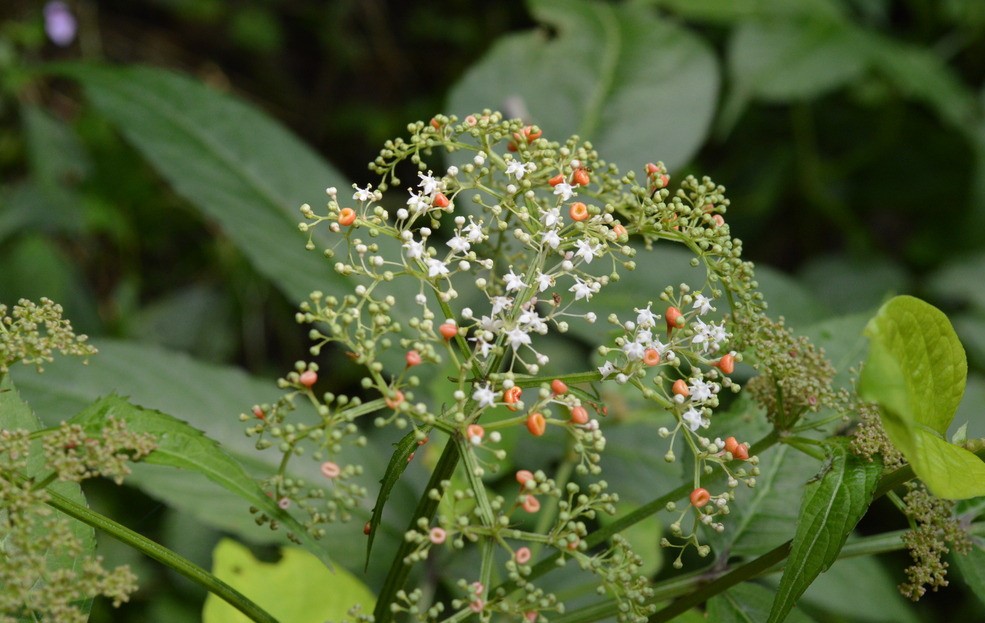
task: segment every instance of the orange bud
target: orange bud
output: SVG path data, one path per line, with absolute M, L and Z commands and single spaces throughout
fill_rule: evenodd
M 714 220 L 715 225 L 719 227 L 724 225 L 725 221 L 722 215 L 720 214 L 715 214 L 712 216 L 713 222 Z
M 441 124 L 436 118 L 432 118 L 430 121 L 430 125 L 435 129 L 440 129 L 441 125 Z
M 299 383 L 305 387 L 310 388 L 317 382 L 318 376 L 316 372 L 312 370 L 307 370 L 300 375 L 299 379 Z
M 726 438 L 724 442 L 724 449 L 728 452 L 735 456 L 736 450 L 739 445 L 735 437 L 731 436 Z
M 569 215 L 575 221 L 586 221 L 589 217 L 589 212 L 586 204 L 579 202 L 575 202 L 570 206 Z
M 538 412 L 536 412 L 529 415 L 526 421 L 526 427 L 531 434 L 535 436 L 541 436 L 545 433 L 546 427 L 546 421 L 543 415 Z
M 665 314 L 666 326 L 667 324 L 668 335 L 674 329 L 683 327 L 684 323 L 683 315 L 678 308 L 672 306 L 667 308 Z
M 623 237 L 629 235 L 626 229 L 622 224 L 617 223 L 612 226 L 613 233 L 615 233 L 618 239 L 622 239 Z
M 588 411 L 582 406 L 576 406 L 571 409 L 570 413 L 571 417 L 571 421 L 575 424 L 580 425 L 586 424 L 589 420 Z
M 555 187 L 556 186 L 564 181 L 564 176 L 561 174 L 557 174 L 549 179 L 548 182 L 551 187 Z
M 587 171 L 583 168 L 579 168 L 574 172 L 572 177 L 573 185 L 580 186 L 584 186 L 588 185 L 590 181 L 590 177 Z
M 400 390 L 396 390 L 392 396 L 385 397 L 385 403 L 389 409 L 395 409 L 402 403 L 404 399 L 404 395 Z
M 503 392 L 503 398 L 508 408 L 512 411 L 516 411 L 518 407 L 511 406 L 518 402 L 522 394 L 522 389 L 518 386 L 513 386 Z
M 518 470 L 515 476 L 518 483 L 522 486 L 526 486 L 526 482 L 530 482 L 535 480 L 533 473 L 528 470 Z
M 650 366 L 654 366 L 660 363 L 661 358 L 660 353 L 655 349 L 652 348 L 644 350 L 643 359 L 645 365 Z
M 438 192 L 435 196 L 433 200 L 433 205 L 439 208 L 445 208 L 449 206 L 450 202 L 448 198 L 442 193 Z
M 452 322 L 446 322 L 439 326 L 439 332 L 445 340 L 450 340 L 456 336 L 458 331 L 456 324 Z
M 539 511 L 541 506 L 539 500 L 535 496 L 531 495 L 526 495 L 522 502 L 522 506 L 525 511 L 529 513 L 535 513 Z
M 710 500 L 710 494 L 705 488 L 695 488 L 690 495 L 690 502 L 695 508 L 700 508 L 708 504 Z
M 419 365 L 422 363 L 422 358 L 419 352 L 415 350 L 409 350 L 405 355 L 405 359 L 407 367 L 411 367 Z
M 562 380 L 558 379 L 554 379 L 551 384 L 551 390 L 554 395 L 562 395 L 568 392 L 568 386 Z
M 721 370 L 725 374 L 730 374 L 734 371 L 735 359 L 732 354 L 725 354 L 719 361 L 713 365 Z
M 483 438 L 485 433 L 484 428 L 480 425 L 476 424 L 472 424 L 467 427 L 467 437 L 470 442 L 477 445 Z
M 733 458 L 744 461 L 749 459 L 749 455 L 748 448 L 747 444 L 738 444 L 734 452 L 732 452 Z
M 672 386 L 672 391 L 675 395 L 679 395 L 685 397 L 689 397 L 689 389 L 687 383 L 682 379 L 677 379 Z
M 345 226 L 349 226 L 353 224 L 356 219 L 356 215 L 355 211 L 351 208 L 346 207 L 341 209 L 339 213 L 338 220 L 339 224 Z

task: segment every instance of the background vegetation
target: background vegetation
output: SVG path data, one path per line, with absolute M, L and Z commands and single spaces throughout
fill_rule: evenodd
M 69 3 L 80 23 L 76 40 L 64 49 L 45 40 L 41 2 L 5 0 L 0 18 L 0 301 L 46 296 L 65 304 L 67 316 L 104 351 L 86 371 L 55 365 L 44 378 L 22 373 L 16 383 L 44 419 L 65 418 L 94 396 L 116 388 L 144 404 L 186 417 L 261 467 L 235 415 L 274 395 L 270 381 L 306 354 L 304 334 L 292 321 L 295 303 L 324 273 L 304 257 L 302 236 L 288 236 L 299 203 L 321 204 L 324 186 L 372 180 L 365 166 L 386 138 L 402 134 L 406 123 L 442 112 L 462 115 L 487 106 L 527 116 L 554 137 L 580 132 L 625 169 L 662 158 L 675 176 L 705 173 L 730 190 L 728 221 L 762 271 L 762 284 L 791 325 L 813 335 L 849 361 L 865 316 L 891 293 L 915 293 L 947 311 L 965 344 L 971 366 L 968 395 L 955 423 L 970 421 L 968 436 L 985 436 L 985 293 L 985 5 L 975 0 L 808 0 L 653 0 L 646 2 L 463 2 L 140 0 Z M 197 481 L 180 481 L 138 470 L 133 488 L 89 487 L 90 502 L 207 567 L 214 544 L 223 530 L 259 543 L 269 541 L 235 500 L 203 509 L 193 497 Z M 143 587 L 136 602 L 119 613 L 97 607 L 92 620 L 198 621 L 203 595 L 167 573 L 106 541 L 107 556 L 136 566 Z M 113 73 L 53 63 L 78 60 L 172 69 L 251 105 L 228 118 L 209 117 L 211 99 L 188 84 L 154 72 Z M 195 157 L 176 170 L 163 155 L 185 122 L 204 128 L 237 159 Z M 983 615 L 972 591 L 958 589 L 919 605 L 914 616 L 930 621 Z M 283 230 L 251 231 L 249 209 L 276 202 Z M 905 620 L 894 605 L 880 612 L 826 611 L 818 620 Z M 637 286 L 661 288 L 677 269 L 668 263 L 642 268 Z M 901 560 L 891 559 L 874 572 L 890 587 L 900 579 Z M 252 109 L 279 120 L 312 154 L 283 136 Z M 351 379 L 327 358 L 321 367 L 337 369 L 339 389 Z M 174 125 L 147 121 L 165 109 Z M 863 523 L 884 521 L 877 507 Z M 215 189 L 238 178 L 243 187 Z

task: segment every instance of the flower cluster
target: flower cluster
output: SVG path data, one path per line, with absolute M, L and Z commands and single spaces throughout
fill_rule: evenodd
M 87 527 L 56 512 L 48 504 L 53 498 L 49 489 L 99 476 L 113 477 L 118 483 L 130 472 L 128 462 L 138 460 L 155 449 L 154 437 L 130 431 L 124 422 L 110 418 L 108 425 L 98 431 L 86 431 L 79 425 L 64 423 L 50 430 L 33 432 L 21 426 L 29 426 L 34 417 L 19 418 L 18 413 L 27 410 L 7 377 L 9 365 L 17 361 L 38 366 L 51 360 L 55 351 L 87 357 L 95 352 L 83 336 L 75 336 L 69 322 L 62 318 L 62 308 L 46 298 L 38 304 L 22 299 L 6 317 L 7 308 L 0 304 L 0 380 L 4 421 L 19 426 L 0 429 L 0 556 L 0 621 L 46 620 L 84 623 L 89 614 L 79 606 L 97 594 L 109 598 L 117 607 L 136 590 L 136 577 L 126 565 L 107 571 L 100 558 L 91 556 L 84 542 Z M 71 567 L 64 565 L 66 560 L 74 562 Z
M 749 265 L 741 260 L 741 245 L 730 237 L 723 215 L 729 205 L 720 186 L 688 177 L 673 195 L 663 163 L 645 165 L 643 185 L 601 160 L 590 144 L 573 137 L 564 143 L 550 142 L 538 129 L 487 111 L 458 121 L 444 116 L 409 126 L 411 138 L 388 141 L 370 168 L 381 177 L 376 185 L 353 186 L 352 195 L 330 187 L 326 212 L 301 206 L 308 249 L 317 249 L 317 228 L 328 228 L 329 242 L 323 253 L 353 286 L 349 293 L 313 293 L 296 317 L 309 328 L 314 357 L 327 348 L 339 349 L 364 370 L 359 397 L 316 391 L 318 364 L 301 362 L 280 383 L 286 394 L 273 405 L 259 405 L 241 416 L 260 449 L 275 446 L 285 455 L 280 471 L 264 483 L 285 509 L 295 502 L 308 513 L 313 534 L 319 522 L 347 518 L 337 508 L 355 509 L 364 491 L 346 477 L 359 475 L 358 466 L 344 464 L 341 452 L 344 443 L 365 444 L 359 419 L 372 414 L 375 425 L 408 430 L 406 439 L 423 444 L 436 433 L 446 437 L 462 466 L 457 479 L 450 468 L 425 495 L 442 505 L 437 517 L 415 517 L 399 555 L 406 565 L 421 561 L 443 548 L 477 544 L 484 560 L 479 577 L 463 578 L 451 608 L 489 619 L 495 611 L 529 622 L 564 608 L 557 597 L 533 585 L 531 567 L 549 551 L 599 575 L 604 588 L 620 602 L 620 620 L 644 621 L 652 609 L 637 557 L 622 539 L 610 539 L 603 550 L 590 551 L 586 540 L 599 513 L 614 513 L 617 498 L 598 477 L 605 440 L 595 384 L 613 382 L 634 386 L 674 423 L 660 435 L 680 440 L 695 455 L 695 487 L 715 464 L 728 474 L 728 490 L 692 503 L 696 522 L 718 530 L 733 489 L 742 479 L 752 486 L 757 469 L 745 443 L 701 437 L 724 390 L 739 391 L 730 377 L 741 355 L 734 351 L 728 317 L 714 312 L 724 303 L 733 311 L 760 308 Z M 635 233 L 649 246 L 660 239 L 685 245 L 706 269 L 706 283 L 696 290 L 684 284 L 661 293 L 662 316 L 653 301 L 641 301 L 632 321 L 609 317 L 620 333 L 598 349 L 605 361 L 580 373 L 559 374 L 546 345 L 549 336 L 567 333 L 575 322 L 589 328 L 599 321 L 591 302 L 625 270 L 635 269 L 638 248 L 628 243 Z M 532 437 L 564 441 L 566 457 L 556 476 L 528 469 L 504 434 L 515 428 Z M 288 474 L 289 458 L 306 452 L 319 460 L 330 491 L 327 510 L 316 501 L 319 495 Z M 428 620 L 438 619 L 445 605 L 423 606 L 413 591 L 389 605 Z M 495 549 L 505 550 L 507 577 L 523 597 L 490 584 Z M 435 377 L 447 377 L 454 387 L 439 405 L 419 389 Z M 306 425 L 292 419 L 295 399 L 310 401 L 320 420 Z M 515 470 L 519 491 L 503 492 L 488 479 L 505 468 Z M 454 164 L 437 168 L 429 159 L 436 150 L 448 153 Z M 409 185 L 400 180 L 404 162 L 416 167 Z M 697 535 L 678 530 L 686 545 L 698 545 Z
M 0 375 L 6 373 L 11 364 L 19 361 L 28 365 L 35 365 L 40 372 L 44 363 L 52 361 L 54 352 L 85 357 L 95 354 L 96 350 L 88 344 L 86 335 L 77 335 L 73 332 L 71 323 L 63 317 L 63 308 L 49 299 L 41 298 L 39 304 L 22 298 L 12 309 L 9 316 L 7 306 L 0 303 Z

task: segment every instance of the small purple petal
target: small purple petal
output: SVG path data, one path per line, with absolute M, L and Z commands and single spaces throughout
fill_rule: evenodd
M 55 44 L 61 47 L 66 47 L 74 41 L 77 30 L 77 22 L 66 3 L 56 0 L 46 4 L 44 8 L 45 30 L 50 40 Z

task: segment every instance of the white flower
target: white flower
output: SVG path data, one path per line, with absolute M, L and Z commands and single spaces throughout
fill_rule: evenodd
M 421 195 L 413 192 L 412 190 L 408 189 L 410 196 L 406 203 L 415 214 L 419 214 L 428 210 L 430 206 Z
M 537 283 L 539 291 L 542 292 L 549 288 L 553 280 L 552 275 L 545 273 L 538 273 L 535 279 Z
M 365 189 L 360 188 L 354 185 L 356 191 L 353 196 L 353 200 L 364 202 L 373 200 L 374 196 L 373 192 L 370 190 L 372 185 L 368 185 Z
M 707 420 L 703 418 L 700 411 L 692 407 L 681 416 L 685 423 L 691 431 L 696 431 L 699 427 L 703 427 L 707 428 L 709 424 Z
M 582 239 L 578 239 L 575 243 L 578 248 L 574 255 L 583 258 L 586 264 L 591 262 L 594 258 L 601 250 L 601 245 L 592 245 L 590 241 Z
M 638 315 L 636 321 L 637 325 L 644 328 L 651 328 L 656 326 L 656 317 L 650 309 L 650 304 L 643 310 L 637 309 Z
M 419 182 L 418 186 L 422 187 L 422 193 L 429 196 L 439 189 L 439 182 L 432 176 L 432 172 L 429 170 L 427 174 L 418 171 L 418 175 L 421 181 Z
M 511 266 L 510 268 L 510 272 L 503 277 L 506 283 L 506 290 L 507 292 L 520 290 L 527 287 L 527 284 L 523 283 L 522 278 L 514 273 Z
M 476 342 L 477 352 L 482 358 L 487 358 L 493 347 L 493 343 L 491 341 L 487 341 L 483 339 L 478 335 L 472 338 L 467 338 L 471 341 Z
M 597 292 L 598 288 L 597 284 L 584 281 L 577 277 L 575 277 L 575 284 L 568 290 L 575 293 L 575 300 L 582 300 L 580 299 L 590 300 L 594 293 Z
M 553 195 L 560 195 L 562 201 L 568 201 L 572 197 L 577 194 L 574 190 L 572 186 L 566 182 L 561 182 L 554 187 Z
M 485 237 L 481 229 L 481 226 L 471 221 L 463 230 L 467 240 L 471 243 L 481 242 Z
M 482 386 L 476 385 L 472 397 L 477 403 L 479 408 L 491 407 L 495 405 L 497 396 L 488 383 Z
M 545 227 L 552 228 L 561 223 L 560 208 L 553 208 L 543 212 L 542 220 Z
M 531 331 L 543 334 L 547 332 L 548 326 L 535 310 L 536 309 L 531 308 L 523 311 L 517 320 L 518 324 L 527 331 Z
M 601 367 L 597 367 L 603 379 L 607 378 L 609 376 L 616 371 L 615 366 L 610 361 L 606 361 Z
M 447 275 L 449 271 L 446 265 L 440 260 L 432 258 L 426 258 L 424 261 L 428 268 L 428 276 L 432 278 L 435 277 Z
M 622 348 L 623 351 L 627 356 L 630 361 L 637 361 L 642 359 L 644 354 L 645 349 L 643 345 L 635 341 L 631 341 L 624 344 Z
M 424 250 L 425 248 L 423 243 L 411 239 L 403 244 L 403 247 L 406 251 L 407 258 L 416 259 L 424 257 Z
M 447 241 L 447 246 L 459 253 L 466 253 L 470 248 L 470 243 L 465 239 L 457 235 Z
M 542 237 L 543 243 L 553 249 L 557 249 L 561 241 L 560 237 L 557 230 L 553 229 L 544 232 Z
M 507 164 L 506 173 L 509 175 L 515 176 L 517 180 L 521 180 L 526 173 L 536 171 L 536 166 L 533 162 L 523 163 L 517 160 L 512 160 Z
M 513 299 L 503 296 L 495 296 L 490 299 L 492 306 L 491 314 L 496 315 L 503 311 L 503 310 L 511 308 L 513 303 Z
M 711 300 L 702 294 L 700 293 L 695 295 L 694 302 L 692 309 L 699 309 L 699 315 L 704 315 L 710 311 L 715 311 L 715 308 L 711 304 Z
M 531 338 L 522 328 L 517 327 L 506 332 L 507 340 L 514 351 L 516 351 L 522 346 L 531 344 Z
M 714 386 L 701 378 L 695 378 L 689 386 L 689 394 L 692 402 L 702 402 L 711 398 L 714 393 Z

